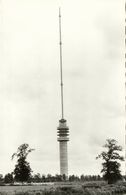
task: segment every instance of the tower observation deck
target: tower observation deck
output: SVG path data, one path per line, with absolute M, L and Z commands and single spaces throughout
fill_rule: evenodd
M 59 121 L 59 125 L 57 129 L 57 134 L 58 138 L 57 139 L 59 143 L 60 163 L 60 175 L 66 175 L 64 176 L 68 177 L 68 156 L 67 143 L 69 140 L 69 129 L 67 125 L 67 121 L 64 118 L 64 110 L 63 93 L 63 79 L 62 62 L 62 45 L 61 28 L 61 16 L 60 7 L 59 10 L 59 33 L 60 43 L 59 41 L 60 49 L 60 69 L 61 85 L 61 112 L 62 116 L 60 120 Z

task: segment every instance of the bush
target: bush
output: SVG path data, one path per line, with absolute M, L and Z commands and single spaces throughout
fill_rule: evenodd
M 16 194 L 14 195 L 29 195 L 29 192 L 16 192 Z

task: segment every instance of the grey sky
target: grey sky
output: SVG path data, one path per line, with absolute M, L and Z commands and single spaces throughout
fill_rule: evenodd
M 56 133 L 58 122 L 61 116 L 60 103 L 60 91 L 59 56 L 58 7 L 61 6 L 62 11 L 63 63 L 65 114 L 70 130 L 69 155 L 69 174 L 100 174 L 100 161 L 96 161 L 95 158 L 102 148 L 102 146 L 107 138 L 115 138 L 124 147 L 124 53 L 123 37 L 124 31 L 124 4 L 123 0 L 73 0 L 66 0 L 62 1 L 54 0 L 1 0 L 0 5 L 1 22 L 0 51 L 0 152 L 0 173 L 4 174 L 13 170 L 15 163 L 10 160 L 12 153 L 16 151 L 17 147 L 24 142 L 28 143 L 31 147 L 37 149 L 28 157 L 34 172 L 47 173 L 55 174 L 59 172 L 59 151 Z M 124 171 L 124 164 L 122 168 Z

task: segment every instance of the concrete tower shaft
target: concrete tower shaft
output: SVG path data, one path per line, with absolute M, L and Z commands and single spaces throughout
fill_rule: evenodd
M 68 156 L 67 145 L 67 141 L 60 141 L 59 143 L 60 157 L 60 175 L 66 175 L 64 176 L 68 177 Z

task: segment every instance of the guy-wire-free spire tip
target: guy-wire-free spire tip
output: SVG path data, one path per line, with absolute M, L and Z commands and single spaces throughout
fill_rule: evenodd
M 61 87 L 61 110 L 62 120 L 64 117 L 64 102 L 63 99 L 64 101 L 63 96 L 63 72 L 62 68 L 63 70 L 62 65 L 62 41 L 61 26 L 61 9 L 59 6 L 59 40 L 60 54 L 60 73 L 61 85 L 60 83 Z

